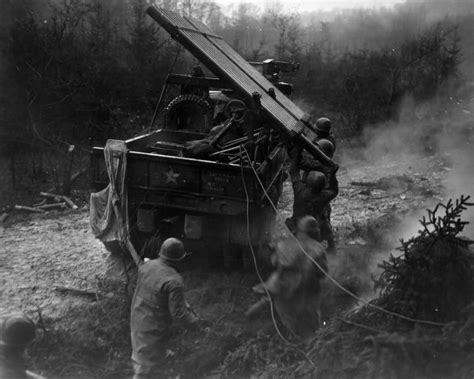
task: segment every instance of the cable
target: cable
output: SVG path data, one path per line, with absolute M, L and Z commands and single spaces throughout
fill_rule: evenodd
M 446 323 L 417 319 L 387 310 L 381 307 L 371 303 L 356 295 L 342 285 L 319 265 L 306 251 L 299 241 L 288 228 L 283 221 L 283 224 L 302 251 L 307 257 L 334 285 L 353 298 L 367 306 L 386 314 L 406 320 L 411 322 L 420 323 L 436 326 L 443 326 L 447 325 Z M 254 174 L 266 197 L 278 217 L 281 217 L 275 205 L 271 199 L 259 177 L 252 163 L 248 152 L 244 146 L 244 151 L 250 162 L 250 166 L 252 169 Z
M 276 330 L 282 340 L 289 344 L 293 344 L 285 338 L 280 331 L 275 318 L 274 313 L 274 308 L 272 298 L 259 271 L 255 252 L 252 245 L 250 229 L 250 209 L 249 211 L 250 202 L 247 188 L 244 175 L 243 168 L 243 163 L 242 160 L 240 165 L 241 171 L 241 176 L 244 190 L 246 198 L 246 217 L 247 235 L 249 247 L 251 251 L 254 265 L 256 273 L 262 285 L 269 300 L 272 319 Z M 242 147 L 240 150 L 242 151 Z
M 262 285 L 269 300 L 271 316 L 274 327 L 279 337 L 288 345 L 303 355 L 313 367 L 316 367 L 313 362 L 306 353 L 295 344 L 288 340 L 282 333 L 278 327 L 274 312 L 274 307 L 272 298 L 259 271 L 255 252 L 253 248 L 252 243 L 250 229 L 250 201 L 243 170 L 243 162 L 241 158 L 240 170 L 241 168 L 241 176 L 244 190 L 246 198 L 246 216 L 247 236 L 250 250 L 251 250 L 254 265 L 256 273 Z M 242 145 L 240 145 L 241 155 L 242 153 Z M 253 169 L 251 162 L 249 162 L 249 163 Z M 246 149 L 245 151 L 248 155 Z

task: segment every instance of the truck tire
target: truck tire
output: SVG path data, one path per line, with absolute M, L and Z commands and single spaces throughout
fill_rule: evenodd
M 212 108 L 208 102 L 201 97 L 193 94 L 183 94 L 173 99 L 164 110 L 164 128 L 174 130 L 185 130 L 197 132 L 207 133 L 212 126 Z

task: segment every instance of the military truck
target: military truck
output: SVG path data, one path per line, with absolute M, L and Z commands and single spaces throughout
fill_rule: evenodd
M 91 224 L 95 233 L 111 251 L 127 251 L 138 265 L 144 257 L 153 257 L 164 239 L 173 235 L 183 240 L 187 250 L 193 252 L 197 259 L 224 263 L 227 267 L 240 260 L 250 262 L 270 236 L 275 220 L 275 206 L 278 202 L 285 177 L 283 168 L 288 145 L 300 145 L 325 165 L 334 168 L 335 164 L 310 141 L 314 131 L 309 117 L 288 99 L 293 86 L 278 80 L 278 73 L 298 70 L 298 64 L 269 60 L 253 64 L 246 61 L 199 21 L 151 5 L 146 12 L 205 66 L 195 66 L 190 75 L 176 74 L 169 75 L 163 89 L 151 124 L 156 125 L 158 119 L 163 127 L 146 134 L 123 141 L 110 140 L 105 147 L 94 147 L 91 158 L 93 186 L 98 192 L 91 195 Z M 179 87 L 179 95 L 167 103 L 162 104 L 171 86 Z

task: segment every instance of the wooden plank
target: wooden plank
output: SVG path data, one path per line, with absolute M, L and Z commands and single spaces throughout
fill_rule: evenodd
M 42 209 L 34 208 L 26 206 L 16 205 L 15 204 L 14 209 L 18 210 L 31 212 L 34 213 L 44 213 L 46 212 Z

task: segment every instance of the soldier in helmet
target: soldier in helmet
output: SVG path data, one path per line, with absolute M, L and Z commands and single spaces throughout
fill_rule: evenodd
M 305 171 L 305 176 L 311 170 L 323 172 L 327 177 L 330 173 L 327 167 L 317 160 L 305 150 L 303 150 L 298 154 L 301 154 L 301 159 L 299 165 L 301 170 Z M 334 154 L 334 146 L 329 140 L 321 139 L 313 143 L 328 157 L 332 159 Z
M 3 317 L 0 321 L 0 379 L 15 378 L 42 378 L 42 377 L 27 370 L 24 355 L 25 349 L 34 339 L 36 334 L 35 325 L 31 319 L 22 314 L 15 314 Z
M 308 337 L 320 326 L 320 296 L 321 292 L 320 281 L 327 270 L 327 260 L 324 246 L 316 240 L 319 234 L 317 221 L 311 216 L 306 216 L 299 220 L 297 225 L 296 236 L 288 237 L 277 242 L 271 259 L 275 269 L 264 283 L 257 285 L 253 289 L 256 293 L 262 295 L 261 299 L 246 312 L 246 317 L 252 317 L 268 306 L 271 300 L 282 323 L 286 329 L 298 337 Z
M 336 148 L 336 143 L 334 135 L 330 132 L 331 126 L 331 121 L 327 118 L 323 117 L 316 120 L 316 136 L 312 142 L 317 145 L 320 149 L 327 157 L 332 158 L 334 155 Z M 311 170 L 315 170 L 323 172 L 327 175 L 328 173 L 326 168 L 306 151 L 303 151 L 302 156 L 301 165 L 300 169 L 307 171 Z
M 328 269 L 327 264 L 327 258 L 325 246 L 319 242 L 321 237 L 320 226 L 317 220 L 312 216 L 303 216 L 298 222 L 296 232 L 296 237 L 306 253 L 304 262 L 302 266 L 303 268 L 305 285 L 309 295 L 307 299 L 309 308 L 311 310 L 311 314 L 315 315 L 314 327 L 318 328 L 320 325 L 321 287 L 320 283 Z
M 132 358 L 135 374 L 134 378 L 145 378 L 156 377 L 159 371 L 161 362 L 165 355 L 166 346 L 172 322 L 177 322 L 188 328 L 195 328 L 201 320 L 197 316 L 185 301 L 183 279 L 177 271 L 177 267 L 187 255 L 182 242 L 175 238 L 168 238 L 163 243 L 160 250 L 158 259 L 149 261 L 139 266 L 137 284 L 131 306 L 131 328 Z
M 335 151 L 336 147 L 336 143 L 335 138 L 332 132 L 331 131 L 331 122 L 328 118 L 324 117 L 320 118 L 316 121 L 316 138 L 314 142 L 318 142 L 318 141 L 323 139 L 327 140 L 331 142 L 333 146 L 333 154 Z
M 302 157 L 302 149 L 294 150 L 290 170 L 290 176 L 293 186 L 294 196 L 293 215 L 287 225 L 293 230 L 300 218 L 306 215 L 312 215 L 318 221 L 321 233 L 321 240 L 328 242 L 328 252 L 335 252 L 335 247 L 334 235 L 330 221 L 330 203 L 338 194 L 339 190 L 336 176 L 336 172 L 330 172 L 326 170 L 321 165 L 319 170 L 314 166 L 305 166 Z M 320 149 L 331 148 L 331 143 L 320 141 Z M 302 177 L 300 169 L 304 170 Z M 326 151 L 330 153 L 331 149 Z

